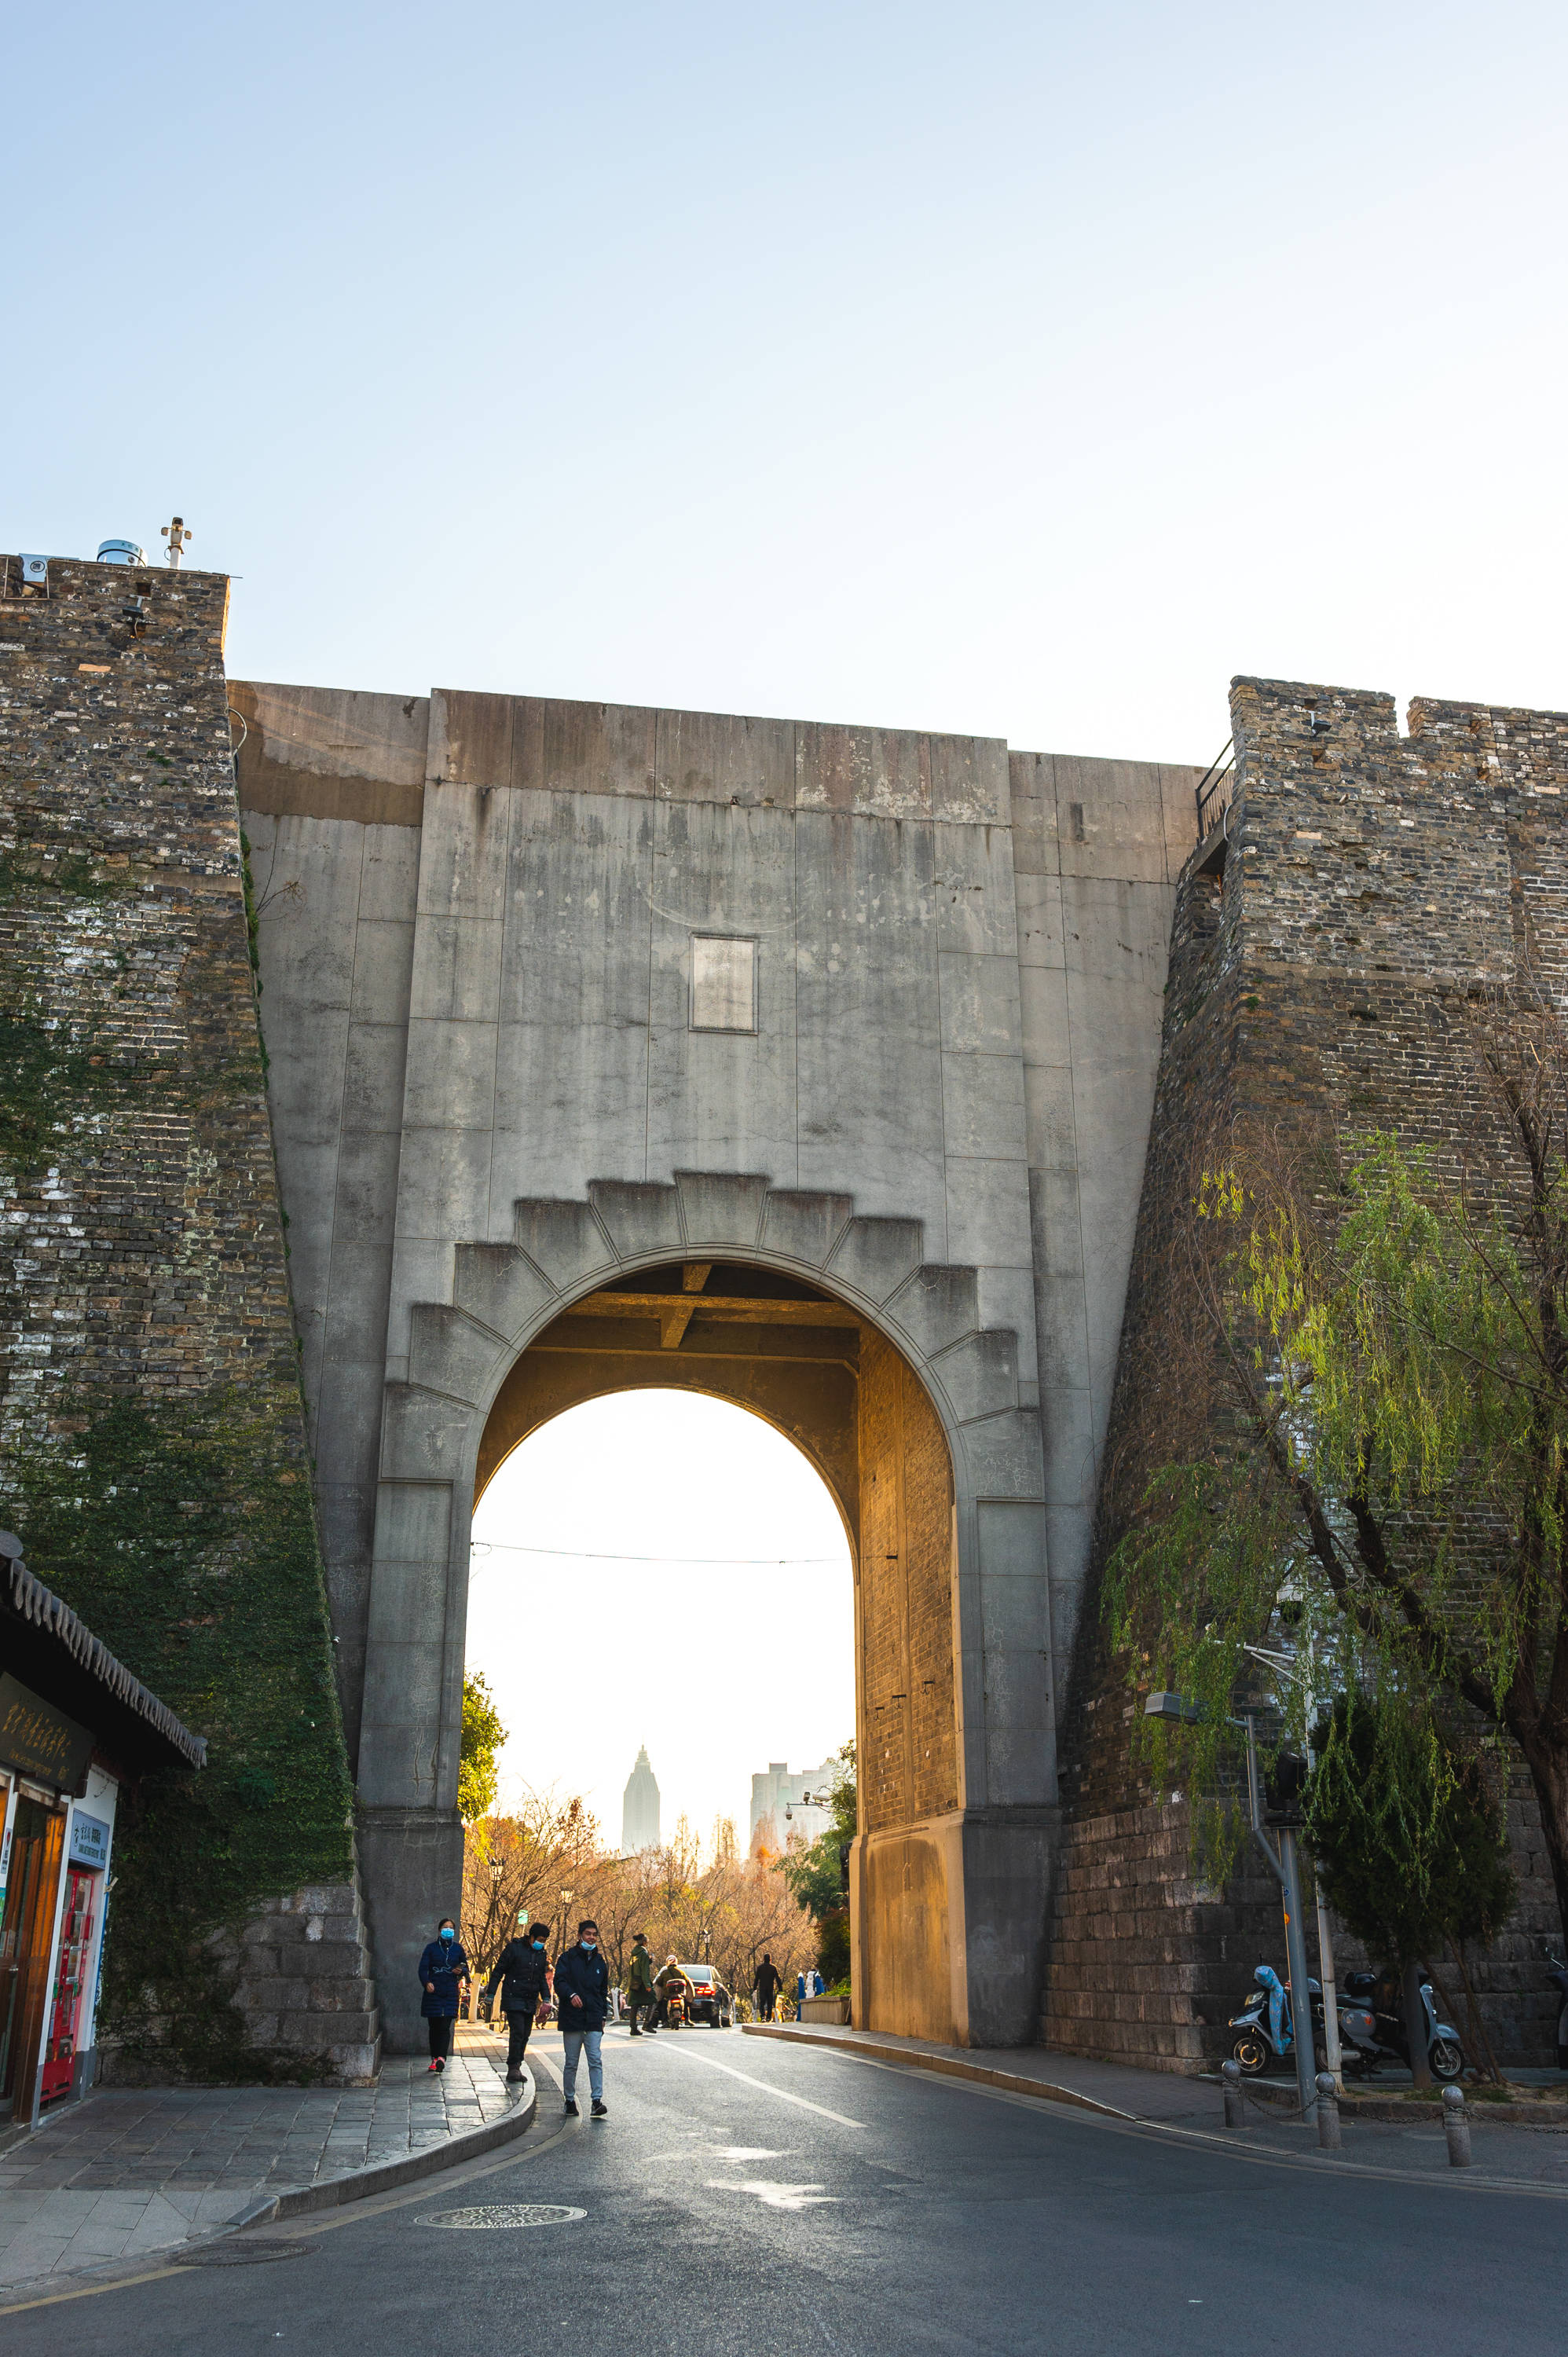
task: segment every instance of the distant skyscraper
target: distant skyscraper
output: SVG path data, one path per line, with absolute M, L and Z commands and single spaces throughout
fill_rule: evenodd
M 624 1792 L 621 1855 L 628 1857 L 641 1850 L 658 1846 L 660 1839 L 660 1790 L 644 1746 L 640 1749 Z

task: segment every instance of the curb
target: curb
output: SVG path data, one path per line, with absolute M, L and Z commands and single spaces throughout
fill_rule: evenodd
M 858 2037 L 852 2041 L 818 2031 L 780 2025 L 741 2024 L 743 2035 L 817 2045 L 996 2087 L 1000 2090 L 1072 2105 L 1104 2116 L 1142 2126 L 1159 2125 L 1068 2087 L 1040 2078 L 968 2062 L 945 2054 Z
M 306 2188 L 290 2189 L 258 2200 L 235 2217 L 223 2221 L 216 2234 L 199 2238 L 204 2242 L 263 2223 L 311 2214 L 396 2190 L 476 2158 L 522 2134 L 537 2115 L 538 2088 L 532 2071 L 528 2069 L 528 2093 L 497 2120 L 426 2150 Z

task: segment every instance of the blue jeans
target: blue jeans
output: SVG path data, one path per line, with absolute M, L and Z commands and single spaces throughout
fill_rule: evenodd
M 564 2033 L 564 2062 L 563 2087 L 564 2101 L 574 2101 L 579 2054 L 586 2047 L 590 2089 L 593 2102 L 601 2102 L 603 2095 L 602 2032 L 597 2029 L 577 2031 L 567 2029 Z

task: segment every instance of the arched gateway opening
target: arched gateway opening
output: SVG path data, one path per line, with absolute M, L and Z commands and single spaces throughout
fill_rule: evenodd
M 952 1466 L 940 1418 L 906 1358 L 871 1323 L 821 1287 L 756 1265 L 677 1261 L 610 1279 L 553 1320 L 518 1359 L 496 1395 L 480 1440 L 474 1504 L 505 1458 L 541 1426 L 567 1410 L 609 1393 L 650 1389 L 698 1391 L 757 1413 L 796 1445 L 825 1481 L 844 1520 L 854 1586 L 856 1736 L 861 1770 L 860 1830 L 851 1857 L 851 1932 L 857 2018 L 949 2041 L 954 2037 L 953 1941 L 941 1849 L 920 1832 L 959 1809 L 954 1599 L 956 1552 Z
M 747 1408 L 791 1438 L 821 1473 L 842 1511 L 854 1566 L 860 1817 L 850 1877 L 856 2020 L 862 2026 L 970 2044 L 1020 2044 L 1035 2034 L 1055 1810 L 1048 1597 L 1037 1412 L 1020 1394 L 1015 1331 L 984 1324 L 977 1270 L 927 1263 L 920 1222 L 858 1217 L 845 1196 L 776 1189 L 761 1178 L 682 1171 L 671 1185 L 594 1181 L 585 1201 L 518 1200 L 511 1243 L 460 1243 L 443 1265 L 443 1297 L 416 1303 L 408 1317 L 406 1373 L 385 1386 L 358 1770 L 360 1841 L 385 2031 L 393 2050 L 413 2049 L 418 2030 L 414 1960 L 435 1918 L 456 1900 L 464 1838 L 456 1806 L 473 1504 L 499 1464 L 530 1432 L 570 1406 L 613 1390 L 691 1387 Z

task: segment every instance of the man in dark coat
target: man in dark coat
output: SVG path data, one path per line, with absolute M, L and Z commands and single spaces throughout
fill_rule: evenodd
M 645 1933 L 639 1932 L 634 1936 L 634 1945 L 628 1970 L 627 1990 L 633 2038 L 643 2034 L 639 2026 L 639 2013 L 649 2016 L 648 2035 L 655 2034 L 655 2026 L 651 2018 L 655 2005 L 654 1977 Z
M 772 2020 L 781 1977 L 777 1968 L 773 1965 L 770 1954 L 765 1952 L 756 1975 L 754 1989 L 760 2021 Z
M 522 2063 L 531 2030 L 542 2003 L 549 1998 L 551 1975 L 547 1958 L 548 1925 L 536 1921 L 529 1925 L 526 1933 L 510 1939 L 500 1953 L 484 1994 L 484 2002 L 492 2004 L 499 1986 L 509 2029 L 508 2082 L 520 2082 L 523 2076 Z
M 578 2058 L 586 2047 L 591 2095 L 591 2115 L 596 2121 L 608 2116 L 603 2099 L 602 2032 L 608 2004 L 608 1972 L 599 1949 L 597 1925 L 589 1918 L 579 1923 L 577 1944 L 564 1951 L 554 1969 L 554 1999 L 564 2048 L 563 2083 L 565 2116 L 579 2116 L 575 2093 Z
M 469 1976 L 468 1963 L 451 1918 L 443 1918 L 435 1939 L 426 1944 L 420 1960 L 419 1975 L 422 1990 L 421 2013 L 427 2022 L 430 2056 L 429 2071 L 441 2073 L 451 2050 L 453 2028 Z

